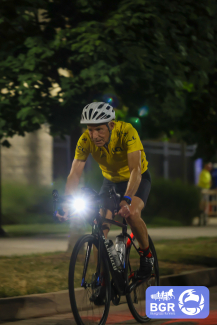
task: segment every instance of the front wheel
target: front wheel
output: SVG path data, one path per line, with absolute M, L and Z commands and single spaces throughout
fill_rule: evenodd
M 159 268 L 158 263 L 157 256 L 153 242 L 149 235 L 149 246 L 151 251 L 154 258 L 154 266 L 151 278 L 144 282 L 134 289 L 132 291 L 130 294 L 126 295 L 127 302 L 130 310 L 133 316 L 137 322 L 144 323 L 150 320 L 147 316 L 145 310 L 146 312 L 146 289 L 150 286 L 159 286 Z M 129 286 L 134 280 L 135 282 L 134 275 L 135 271 L 139 269 L 140 264 L 140 260 L 139 255 L 132 244 L 127 250 L 128 264 L 127 262 L 128 273 L 128 277 L 127 281 Z
M 73 250 L 70 262 L 69 271 L 69 292 L 71 307 L 75 320 L 77 325 L 92 324 L 105 325 L 108 316 L 110 304 L 111 291 L 110 282 L 110 276 L 108 264 L 102 253 L 101 258 L 101 270 L 100 274 L 97 274 L 97 264 L 98 240 L 92 235 L 84 235 L 77 242 Z

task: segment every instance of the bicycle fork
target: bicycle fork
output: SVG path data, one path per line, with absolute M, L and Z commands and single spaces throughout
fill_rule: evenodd
M 89 244 L 89 242 L 87 248 L 86 253 L 84 265 L 82 277 L 81 287 L 85 287 L 85 290 L 87 286 L 85 280 L 86 273 L 87 269 L 90 256 L 92 245 L 92 243 Z
M 85 287 L 85 288 L 93 285 L 94 284 L 89 284 L 89 285 L 86 283 L 85 278 L 87 270 L 90 257 L 91 253 L 92 245 L 92 243 L 88 243 L 87 250 L 86 248 L 86 253 L 84 265 L 82 277 L 81 287 Z M 101 260 L 101 245 L 99 240 L 98 254 L 97 259 L 97 266 L 95 275 L 96 277 L 96 283 L 95 281 L 96 286 L 99 286 L 100 284 L 100 278 Z

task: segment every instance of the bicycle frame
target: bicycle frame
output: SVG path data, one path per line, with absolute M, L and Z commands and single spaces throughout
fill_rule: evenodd
M 109 269 L 113 279 L 115 287 L 119 295 L 124 295 L 129 293 L 136 287 L 147 279 L 135 281 L 133 284 L 127 286 L 127 279 L 128 275 L 127 265 L 128 256 L 127 251 L 132 243 L 138 253 L 138 250 L 133 242 L 134 236 L 132 232 L 130 235 L 127 232 L 127 224 L 125 219 L 123 219 L 123 223 L 102 217 L 98 208 L 94 211 L 96 212 L 94 222 L 93 221 L 90 223 L 92 227 L 92 233 L 94 237 L 98 236 L 98 254 L 97 271 L 97 275 L 100 275 L 101 260 L 102 252 L 104 252 L 108 261 L 109 265 Z M 128 238 L 126 245 L 126 251 L 124 264 L 124 268 L 121 270 L 116 267 L 113 256 L 108 252 L 106 244 L 106 240 L 102 231 L 101 227 L 104 222 L 115 225 L 122 228 L 122 235 Z M 88 245 L 85 259 L 81 286 L 86 287 L 85 277 L 90 256 L 92 245 Z M 53 216 L 56 217 L 57 207 L 57 202 L 59 201 L 58 192 L 57 190 L 53 190 L 53 207 L 54 211 Z M 96 281 L 99 283 L 99 276 Z
M 118 226 L 122 229 L 122 235 L 128 238 L 126 246 L 126 252 L 132 242 L 137 252 L 138 250 L 133 242 L 134 236 L 132 232 L 130 235 L 127 232 L 127 224 L 124 218 L 124 223 L 120 223 L 120 222 L 109 219 L 104 218 L 99 214 L 96 219 L 95 218 L 96 222 L 93 226 L 92 231 L 93 236 L 98 236 L 98 244 L 99 242 L 98 250 L 98 254 L 97 273 L 99 276 L 100 272 L 102 251 L 106 255 L 109 265 L 109 269 L 112 276 L 112 279 L 117 290 L 119 295 L 124 295 L 131 292 L 136 286 L 142 284 L 140 283 L 144 281 L 139 280 L 132 285 L 127 286 L 126 280 L 128 275 L 127 273 L 128 271 L 126 266 L 127 264 L 128 255 L 126 253 L 125 255 L 124 268 L 121 270 L 116 267 L 114 260 L 112 255 L 110 255 L 107 249 L 104 235 L 102 229 L 101 231 L 101 226 L 104 222 Z M 88 252 L 90 252 L 90 249 L 87 249 L 87 256 L 86 256 L 82 280 L 83 283 L 85 283 L 85 274 L 89 259 Z

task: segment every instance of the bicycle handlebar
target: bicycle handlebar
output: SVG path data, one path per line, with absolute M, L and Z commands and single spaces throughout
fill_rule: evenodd
M 88 204 L 88 207 L 94 209 L 95 211 L 96 207 L 98 210 L 102 205 L 102 201 L 104 198 L 109 196 L 110 199 L 113 199 L 114 205 L 114 212 L 117 212 L 119 208 L 120 199 L 120 195 L 116 193 L 115 188 L 113 187 L 109 189 L 108 194 L 108 195 L 103 194 L 99 194 L 94 190 L 90 188 L 86 187 L 84 187 L 80 190 L 82 190 L 81 196 L 85 199 L 89 199 L 90 200 L 90 204 Z M 53 199 L 53 216 L 54 218 L 58 217 L 56 215 L 58 211 L 60 215 L 64 215 L 64 213 L 63 209 L 57 209 L 57 203 L 62 204 L 66 202 L 69 203 L 70 201 L 72 202 L 75 197 L 71 195 L 63 196 L 59 196 L 59 192 L 55 189 L 52 193 Z M 72 217 L 72 214 L 69 216 Z

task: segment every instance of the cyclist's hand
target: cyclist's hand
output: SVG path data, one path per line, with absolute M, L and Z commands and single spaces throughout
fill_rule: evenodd
M 63 207 L 62 210 L 64 211 L 64 215 L 60 215 L 57 210 L 56 217 L 58 217 L 59 221 L 62 222 L 63 222 L 69 219 L 69 209 L 67 207 Z
M 124 218 L 128 218 L 130 215 L 130 210 L 129 206 L 126 201 L 122 200 L 120 203 L 120 209 L 117 214 Z

